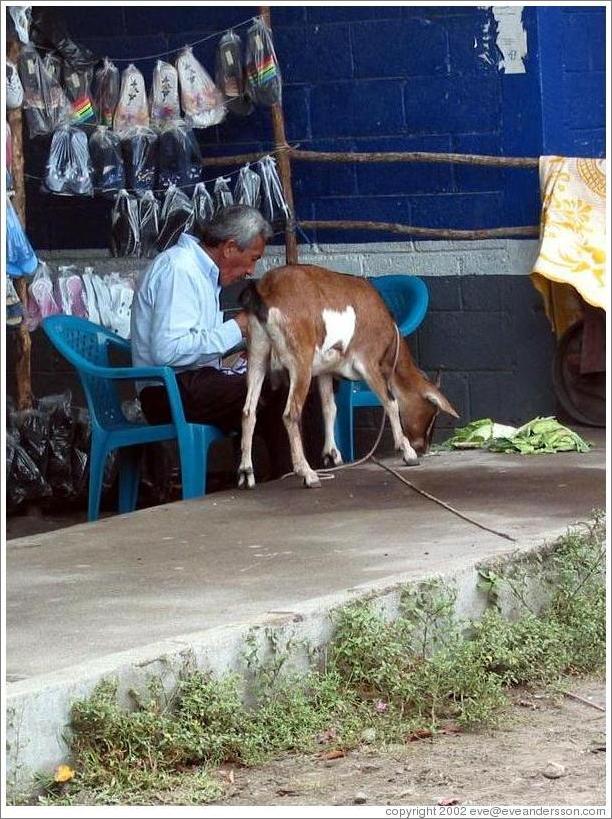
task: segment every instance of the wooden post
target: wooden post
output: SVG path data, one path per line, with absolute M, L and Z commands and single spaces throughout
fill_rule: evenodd
M 272 123 L 279 170 L 279 174 L 285 200 L 289 208 L 290 214 L 290 220 L 287 224 L 285 231 L 286 257 L 286 264 L 296 264 L 298 260 L 298 251 L 295 226 L 295 215 L 291 175 L 291 165 L 289 155 L 289 147 L 286 140 L 283 109 L 282 104 L 276 103 L 271 106 Z M 271 22 L 270 7 L 260 6 L 260 14 L 265 24 L 271 31 Z
M 14 195 L 12 199 L 12 203 L 24 229 L 26 224 L 26 205 L 24 176 L 23 131 L 22 108 L 8 109 L 7 118 L 11 130 L 13 161 L 12 171 L 14 186 Z M 16 401 L 19 410 L 32 408 L 33 398 L 31 384 L 31 340 L 29 332 L 23 320 L 16 331 L 17 350 L 16 371 Z M 18 295 L 25 309 L 27 305 L 27 281 L 23 278 L 17 278 L 14 283 Z M 21 46 L 19 42 L 10 41 L 7 45 L 7 57 L 16 65 L 18 61 Z

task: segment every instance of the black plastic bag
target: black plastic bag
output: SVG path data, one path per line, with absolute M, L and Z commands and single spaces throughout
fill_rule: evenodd
M 162 251 L 174 245 L 182 233 L 190 228 L 193 220 L 193 204 L 183 191 L 171 185 L 166 192 L 160 216 L 160 231 L 157 242 L 158 251 Z
M 51 494 L 51 489 L 32 459 L 21 445 L 18 438 L 12 434 L 7 434 L 6 439 L 6 499 L 8 511 L 13 511 L 26 501 L 35 501 L 47 497 Z
M 130 129 L 121 133 L 121 142 L 124 161 L 126 184 L 127 189 L 134 192 L 142 192 L 155 189 L 158 158 L 158 138 L 154 131 L 149 128 L 140 127 Z
M 32 10 L 32 19 L 30 29 L 30 37 L 33 42 L 44 48 L 57 51 L 64 61 L 75 69 L 82 69 L 91 68 L 95 62 L 95 57 L 89 49 L 76 43 L 71 36 L 61 11 L 54 7 L 40 7 L 34 6 Z
M 181 188 L 190 197 L 195 185 L 200 181 L 202 161 L 200 150 L 192 129 L 181 123 L 167 126 L 160 132 L 158 146 L 158 188 L 164 192 L 171 184 Z
M 126 190 L 122 190 L 117 193 L 111 217 L 111 251 L 114 257 L 135 256 L 140 256 L 140 231 L 138 201 L 136 197 L 130 195 Z
M 55 498 L 69 498 L 73 493 L 72 469 L 71 456 L 73 445 L 73 425 L 71 407 L 71 394 L 69 390 L 61 394 L 46 396 L 39 400 L 37 407 L 40 411 L 49 413 L 49 453 L 46 477 Z
M 14 417 L 16 426 L 19 431 L 20 443 L 36 465 L 43 477 L 47 475 L 49 455 L 50 420 L 48 413 L 37 409 L 28 409 L 16 413 Z

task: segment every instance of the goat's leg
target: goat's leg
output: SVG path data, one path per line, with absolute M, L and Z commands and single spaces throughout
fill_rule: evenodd
M 289 367 L 290 385 L 288 398 L 283 418 L 288 435 L 294 472 L 303 477 L 305 486 L 311 488 L 320 487 L 320 481 L 317 474 L 309 465 L 304 454 L 300 428 L 300 423 L 303 407 L 309 390 L 311 375 L 309 367 L 301 365 L 299 360 L 294 360 Z
M 334 428 L 337 411 L 333 389 L 333 379 L 331 375 L 327 374 L 321 374 L 317 378 L 321 402 L 324 424 L 325 440 L 322 455 L 324 464 L 332 463 L 334 466 L 342 464 L 342 458 L 336 444 L 334 434 Z
M 247 394 L 243 410 L 242 423 L 241 450 L 241 460 L 238 471 L 238 487 L 254 488 L 255 483 L 252 460 L 252 443 L 256 419 L 257 407 L 270 356 L 270 342 L 264 329 L 256 320 L 252 319 L 249 334 L 247 381 Z
M 386 380 L 379 369 L 373 367 L 370 372 L 363 374 L 367 383 L 379 398 L 389 418 L 394 441 L 395 449 L 401 453 L 405 463 L 410 466 L 419 465 L 418 456 L 405 435 L 402 428 L 397 400 L 390 391 Z

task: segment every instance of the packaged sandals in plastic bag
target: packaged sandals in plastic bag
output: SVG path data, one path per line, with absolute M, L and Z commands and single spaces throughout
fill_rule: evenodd
M 181 104 L 188 124 L 195 128 L 204 128 L 218 124 L 225 118 L 226 112 L 223 99 L 223 95 L 216 86 L 211 78 L 193 54 L 191 48 L 185 47 L 177 59 L 177 68 L 180 85 Z
M 94 90 L 93 94 L 94 104 L 99 124 L 112 127 L 115 110 L 119 101 L 120 87 L 120 72 L 112 61 L 105 57 L 102 66 L 96 70 L 94 77 Z
M 217 214 L 234 204 L 233 196 L 229 187 L 230 178 L 219 177 L 215 181 L 213 195 L 214 213 Z
M 61 85 L 63 70 L 63 62 L 60 56 L 52 52 L 48 52 L 43 59 L 43 64 L 45 69 L 56 82 Z
M 78 70 L 92 67 L 97 60 L 90 50 L 74 41 L 66 24 L 62 9 L 55 7 L 34 6 L 32 10 L 32 19 L 30 31 L 31 40 L 44 49 L 57 52 L 65 63 Z
M 271 225 L 278 226 L 287 222 L 292 217 L 284 197 L 274 158 L 270 156 L 265 156 L 256 163 L 262 183 L 262 193 L 261 212 Z
M 21 224 L 20 220 L 10 200 L 7 196 L 6 201 L 6 237 L 7 259 L 7 273 L 12 276 L 32 275 L 38 266 L 38 259 Z
M 160 230 L 157 242 L 158 251 L 162 251 L 174 245 L 182 233 L 190 228 L 193 220 L 193 205 L 191 201 L 183 191 L 171 185 L 166 192 L 160 216 Z
M 57 303 L 54 294 L 54 287 L 50 268 L 45 262 L 41 262 L 37 269 L 33 279 L 28 288 L 28 311 L 26 319 L 26 324 L 30 330 L 35 329 L 43 318 L 61 313 L 61 309 Z
M 62 125 L 54 131 L 45 173 L 43 189 L 52 193 L 64 195 L 72 195 L 93 196 L 93 186 L 91 176 L 91 166 L 87 136 L 82 130 L 72 126 Z
M 45 67 L 42 60 L 33 46 L 28 45 L 23 47 L 19 57 L 18 69 L 24 93 L 23 105 L 30 138 L 43 134 L 50 133 L 59 125 L 69 121 L 71 113 L 71 106 L 59 83 Z
M 126 190 L 122 190 L 117 193 L 111 217 L 111 250 L 114 257 L 140 256 L 140 235 L 138 205 L 137 197 L 130 195 Z M 100 313 L 101 324 L 105 323 L 98 299 L 98 309 Z
M 123 133 L 135 127 L 149 127 L 149 111 L 144 79 L 142 73 L 131 63 L 123 72 L 119 99 L 114 113 L 113 126 L 115 131 Z
M 173 121 L 180 120 L 181 115 L 180 108 L 178 85 L 178 73 L 175 67 L 169 63 L 158 60 L 153 71 L 153 75 L 151 91 L 150 110 L 151 126 L 159 127 Z
M 160 130 L 158 146 L 158 189 L 165 191 L 172 184 L 183 189 L 187 195 L 192 195 L 194 185 L 201 179 L 202 158 L 198 144 L 192 129 L 183 123 L 173 123 Z
M 139 228 L 141 251 L 141 256 L 147 258 L 151 258 L 155 256 L 157 252 L 157 240 L 159 233 L 159 204 L 152 191 L 146 191 L 141 197 L 138 204 L 139 210 Z
M 127 189 L 136 192 L 142 192 L 155 189 L 156 183 L 158 156 L 158 135 L 150 128 L 139 127 L 130 129 L 121 133 L 126 185 Z
M 192 198 L 194 219 L 195 224 L 199 226 L 211 221 L 214 215 L 214 204 L 213 199 L 208 191 L 204 182 L 199 182 L 195 187 Z
M 232 113 L 243 116 L 252 113 L 254 107 L 247 93 L 245 73 L 242 58 L 242 44 L 239 36 L 231 30 L 224 34 L 218 44 L 216 52 L 216 84 L 225 97 L 226 108 Z
M 102 125 L 96 127 L 89 139 L 89 148 L 92 171 L 92 183 L 96 194 L 111 197 L 119 190 L 125 188 L 126 183 L 121 141 L 121 137 L 107 126 Z
M 251 206 L 255 208 L 259 208 L 261 200 L 261 176 L 251 169 L 248 163 L 240 169 L 234 188 L 233 198 L 235 203 Z
M 85 318 L 88 318 L 87 298 L 82 279 L 75 265 L 59 267 L 56 284 L 61 304 L 63 314 L 68 315 L 73 315 Z
M 82 126 L 96 124 L 96 114 L 94 108 L 90 86 L 93 75 L 93 70 L 91 65 L 75 67 L 65 62 L 63 68 L 63 85 L 71 106 L 71 113 L 70 120 L 72 124 Z
M 280 70 L 273 44 L 271 31 L 267 27 L 261 18 L 257 18 L 247 32 L 245 63 L 246 62 L 247 87 L 249 95 L 257 105 L 268 107 L 281 101 L 282 84 Z

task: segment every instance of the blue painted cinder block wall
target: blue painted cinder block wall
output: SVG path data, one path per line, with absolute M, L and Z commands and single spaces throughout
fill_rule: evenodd
M 284 79 L 284 104 L 288 141 L 307 149 L 343 151 L 394 150 L 449 151 L 524 156 L 552 153 L 603 156 L 605 116 L 605 13 L 602 7 L 528 7 L 523 11 L 528 44 L 526 73 L 506 76 L 482 57 L 482 31 L 487 12 L 475 7 L 438 6 L 434 7 L 294 7 L 272 7 L 275 41 Z M 302 219 L 362 219 L 399 222 L 428 227 L 473 228 L 537 224 L 539 201 L 537 171 L 437 164 L 341 165 L 294 163 L 294 184 L 297 216 Z M 102 56 L 114 58 L 122 69 L 131 57 L 149 82 L 155 61 L 138 58 L 178 48 L 257 15 L 257 7 L 115 6 L 99 8 L 65 6 L 62 11 L 74 37 Z M 37 249 L 103 247 L 108 245 L 110 208 L 106 201 L 53 197 L 40 193 L 37 180 L 28 181 L 28 230 Z M 198 132 L 204 154 L 219 156 L 273 148 L 269 112 L 261 109 L 249 118 L 228 117 L 222 125 Z M 33 176 L 42 176 L 49 141 L 41 138 L 26 143 L 26 170 Z M 310 234 L 319 241 L 354 242 L 401 240 L 398 236 L 360 232 Z M 194 53 L 212 75 L 217 36 L 196 45 Z M 209 175 L 237 170 L 230 166 Z

